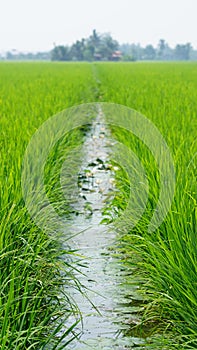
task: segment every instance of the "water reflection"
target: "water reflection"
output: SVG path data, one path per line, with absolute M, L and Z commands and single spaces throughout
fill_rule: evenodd
M 78 179 L 78 196 L 73 206 L 76 215 L 72 218 L 72 232 L 81 232 L 72 239 L 72 248 L 78 250 L 78 254 L 82 256 L 80 271 L 78 277 L 80 281 L 85 288 L 86 296 L 83 295 L 75 290 L 72 291 L 72 296 L 78 305 L 83 317 L 83 321 L 82 328 L 79 327 L 80 338 L 69 344 L 68 349 L 129 349 L 137 347 L 142 349 L 144 341 L 137 337 L 127 337 L 123 334 L 131 329 L 131 325 L 139 323 L 138 313 L 142 307 L 141 303 L 135 302 L 141 299 L 137 292 L 138 286 L 134 279 L 132 284 L 127 283 L 128 276 L 132 273 L 131 269 L 126 268 L 122 262 L 116 257 L 112 248 L 115 244 L 116 240 L 116 233 L 108 230 L 108 226 L 101 224 L 102 216 L 102 210 L 108 199 L 109 194 L 116 190 L 114 187 L 114 171 L 116 171 L 109 162 L 110 152 L 110 145 L 109 132 L 105 128 L 102 122 L 102 116 L 98 115 L 87 137 L 84 147 L 84 157 Z M 79 255 L 76 259 L 80 260 Z

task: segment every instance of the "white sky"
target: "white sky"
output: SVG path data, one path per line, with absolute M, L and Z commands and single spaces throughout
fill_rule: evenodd
M 191 42 L 194 48 L 197 48 L 197 0 L 90 0 L 0 0 L 0 51 L 15 49 L 26 51 L 49 50 L 53 48 L 53 43 L 60 44 L 71 44 L 78 39 L 89 36 L 94 28 L 101 33 L 108 32 L 121 43 L 126 42 L 140 43 L 144 45 L 151 43 L 156 46 L 160 38 L 164 38 L 172 47 L 177 43 L 182 43 Z

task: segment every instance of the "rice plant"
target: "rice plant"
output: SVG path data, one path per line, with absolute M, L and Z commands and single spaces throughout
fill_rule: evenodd
M 138 267 L 137 272 L 144 280 L 141 290 L 145 295 L 147 302 L 144 315 L 144 326 L 154 326 L 152 330 L 152 338 L 150 348 L 165 348 L 192 349 L 197 347 L 197 298 L 196 289 L 197 277 L 196 215 L 197 211 L 196 184 L 196 173 L 197 147 L 196 143 L 197 105 L 197 64 L 178 64 L 174 63 L 162 64 L 139 64 L 119 64 L 117 69 L 115 64 L 96 65 L 101 80 L 103 101 L 108 101 L 122 104 L 135 109 L 148 117 L 157 126 L 167 142 L 172 153 L 176 170 L 176 191 L 170 211 L 161 226 L 152 234 L 148 233 L 148 225 L 158 199 L 159 183 L 159 176 L 154 159 L 150 153 L 140 141 L 135 136 L 116 127 L 112 127 L 114 137 L 136 153 L 144 166 L 149 183 L 149 196 L 146 211 L 136 227 L 120 237 L 119 244 L 129 257 L 130 264 L 134 264 Z M 116 177 L 117 185 L 121 191 L 117 194 L 111 207 L 119 208 L 119 216 L 125 208 L 130 194 L 130 184 L 123 170 L 120 170 Z M 159 334 L 156 338 L 153 334 Z
M 36 226 L 26 209 L 21 190 L 21 171 L 25 150 L 31 137 L 42 123 L 52 115 L 72 105 L 81 103 L 92 97 L 88 83 L 92 78 L 92 72 L 89 66 L 74 65 L 30 64 L 26 63 L 18 64 L 1 63 L 0 68 L 1 81 L 0 90 L 1 165 L 1 175 L 0 200 L 1 205 L 0 242 L 0 272 L 1 286 L 0 309 L 0 339 L 1 349 L 48 349 L 56 349 L 66 345 L 74 336 L 74 328 L 81 318 L 80 312 L 72 297 L 68 292 L 68 286 L 72 285 L 80 290 L 80 285 L 75 276 L 76 263 L 72 263 L 72 257 L 75 253 L 67 243 L 63 246 L 53 226 L 48 234 Z M 73 147 L 82 142 L 84 135 L 84 130 L 77 129 L 72 135 L 64 137 L 64 149 L 68 153 Z M 46 165 L 46 186 L 52 183 L 55 187 L 58 169 L 50 173 L 47 169 L 54 170 L 54 157 L 49 159 Z M 64 199 L 57 195 L 58 189 L 49 195 L 53 203 L 53 197 L 56 192 L 56 203 L 57 211 Z M 66 321 L 70 315 L 76 316 L 76 323 L 66 326 Z M 65 214 L 69 211 L 65 204 Z M 57 156 L 61 156 L 61 150 Z

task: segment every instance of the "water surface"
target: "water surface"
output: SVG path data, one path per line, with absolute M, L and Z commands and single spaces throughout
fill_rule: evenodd
M 82 328 L 79 326 L 80 337 L 73 342 L 67 347 L 70 349 L 124 349 L 143 348 L 143 339 L 135 337 L 128 337 L 124 336 L 125 330 L 129 329 L 131 324 L 139 323 L 139 317 L 136 313 L 140 310 L 140 306 L 136 306 L 136 300 L 141 300 L 137 291 L 138 286 L 135 282 L 128 284 L 126 282 L 132 271 L 125 268 L 121 261 L 115 256 L 112 248 L 115 244 L 116 240 L 116 232 L 109 230 L 107 225 L 102 224 L 102 209 L 106 206 L 109 199 L 109 195 L 113 195 L 114 189 L 114 174 L 117 169 L 110 164 L 110 146 L 112 142 L 109 132 L 105 127 L 102 120 L 102 113 L 99 113 L 97 118 L 93 123 L 91 130 L 89 131 L 83 147 L 83 157 L 81 169 L 78 175 L 78 184 L 79 188 L 77 197 L 73 207 L 76 213 L 72 220 L 72 232 L 79 233 L 72 240 L 70 244 L 73 249 L 77 249 L 82 258 L 81 260 L 82 264 L 78 277 L 80 281 L 85 288 L 86 296 L 83 295 L 75 290 L 72 291 L 72 296 L 77 303 L 82 314 L 83 320 Z M 132 306 L 132 300 L 135 302 Z

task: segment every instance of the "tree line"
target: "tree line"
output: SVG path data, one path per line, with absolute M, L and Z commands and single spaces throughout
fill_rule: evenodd
M 171 48 L 164 39 L 160 39 L 156 48 L 151 44 L 143 47 L 139 44 L 124 44 L 120 45 L 116 39 L 115 41 L 109 33 L 100 35 L 94 30 L 92 34 L 86 39 L 78 40 L 71 46 L 55 46 L 51 53 L 51 59 L 55 61 L 116 61 L 120 60 L 127 61 L 150 60 L 197 60 L 197 51 L 193 50 L 191 43 L 181 44 L 177 44 L 175 48 Z
M 15 60 L 41 60 L 64 61 L 135 61 L 158 60 L 162 61 L 197 60 L 197 50 L 193 50 L 191 43 L 178 44 L 172 49 L 164 39 L 159 40 L 157 47 L 154 47 L 151 43 L 143 47 L 139 44 L 130 43 L 120 44 L 108 33 L 100 34 L 94 29 L 92 33 L 89 37 L 78 40 L 70 46 L 66 45 L 54 45 L 54 48 L 50 52 L 27 53 L 19 53 L 15 51 L 8 52 L 2 56 L 0 54 L 0 59 Z
M 71 47 L 67 46 L 55 46 L 51 53 L 51 59 L 61 61 L 92 61 L 99 60 L 108 61 L 117 58 L 119 59 L 120 53 L 118 53 L 119 49 L 119 45 L 117 41 L 113 39 L 111 35 L 107 33 L 99 35 L 94 29 L 92 34 L 86 39 L 77 40 Z

